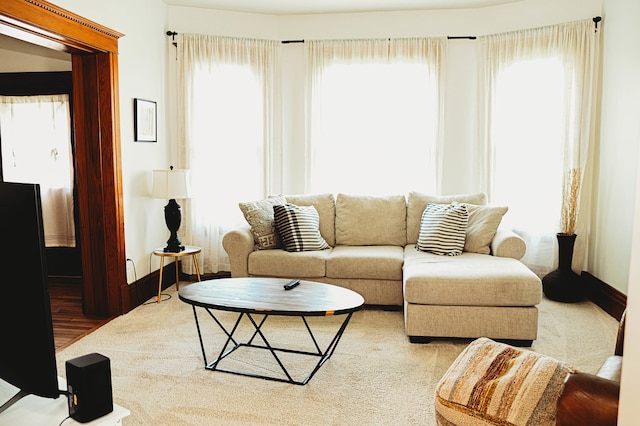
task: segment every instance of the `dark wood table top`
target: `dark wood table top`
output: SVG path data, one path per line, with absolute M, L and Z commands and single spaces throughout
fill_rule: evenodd
M 284 290 L 283 286 L 291 280 L 276 278 L 228 278 L 203 281 L 185 286 L 179 290 L 179 297 L 183 302 L 196 306 L 220 310 L 250 313 L 262 313 L 272 315 L 303 316 L 320 316 L 346 314 L 360 309 L 364 303 L 363 297 L 354 291 L 338 286 L 311 281 L 301 280 L 299 285 L 290 290 Z

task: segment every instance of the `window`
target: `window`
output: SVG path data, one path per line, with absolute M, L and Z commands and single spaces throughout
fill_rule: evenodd
M 192 184 L 192 198 L 185 201 L 186 218 L 182 233 L 185 240 L 202 248 L 202 268 L 204 273 L 230 269 L 228 258 L 222 246 L 222 238 L 226 231 L 243 219 L 237 203 L 263 198 L 269 189 L 268 180 L 270 154 L 273 144 L 273 95 L 276 91 L 274 83 L 278 60 L 277 50 L 279 43 L 272 41 L 243 39 L 180 33 L 178 47 L 179 73 L 179 134 L 181 141 L 180 166 L 191 170 Z M 188 273 L 194 273 L 191 265 L 184 265 Z
M 596 135 L 594 114 L 597 89 L 597 74 L 599 50 L 599 35 L 590 19 L 563 24 L 488 36 L 481 39 L 484 62 L 481 72 L 483 84 L 480 127 L 480 140 L 484 145 L 486 156 L 484 160 L 487 189 L 491 203 L 509 205 L 509 211 L 503 220 L 515 229 L 527 242 L 527 251 L 522 261 L 541 277 L 552 270 L 556 261 L 556 232 L 568 232 L 560 225 L 564 205 L 576 205 L 579 212 L 574 225 L 565 227 L 578 235 L 573 258 L 573 269 L 580 272 L 584 266 L 589 216 L 591 209 L 590 188 L 583 178 L 589 175 L 593 162 L 593 141 Z M 576 189 L 577 197 L 572 200 L 563 200 L 563 188 L 570 184 L 576 175 L 583 186 Z
M 439 82 L 438 61 L 441 45 L 424 40 L 380 41 L 365 41 L 310 42 L 309 53 L 315 65 L 312 74 L 310 128 L 309 191 L 314 193 L 327 192 L 344 192 L 368 194 L 394 194 L 407 192 L 407 182 L 412 182 L 419 191 L 435 193 L 438 187 L 439 123 Z
M 563 183 L 563 161 L 564 111 L 566 104 L 563 65 L 558 57 L 517 61 L 499 73 L 496 79 L 495 104 L 495 115 L 492 135 L 494 159 L 492 202 L 510 206 L 509 218 L 513 224 L 527 224 L 528 228 L 537 232 L 555 232 L 558 225 Z

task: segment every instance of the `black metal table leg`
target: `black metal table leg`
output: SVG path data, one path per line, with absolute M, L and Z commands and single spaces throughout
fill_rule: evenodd
M 208 364 L 202 334 L 194 306 L 193 307 L 200 343 L 206 368 L 213 371 L 219 371 L 233 374 L 265 379 L 299 385 L 306 385 L 324 363 L 332 356 L 351 318 L 353 313 L 348 313 L 326 349 L 322 351 L 305 317 L 301 316 L 307 331 L 316 349 L 316 352 L 298 350 L 272 346 L 262 331 L 264 325 L 269 315 L 265 314 L 260 322 L 256 321 L 250 313 L 239 313 L 232 329 L 228 331 L 209 308 L 204 308 L 227 336 L 226 341 L 216 359 Z M 219 364 L 223 359 L 241 347 L 247 347 L 268 350 L 280 367 L 286 378 L 258 374 L 221 368 Z M 294 380 L 283 363 L 278 356 L 277 352 L 289 353 L 319 357 L 318 362 L 306 378 L 301 381 Z M 234 335 L 238 329 L 241 320 L 245 314 L 255 329 L 247 343 L 239 343 L 234 339 Z M 253 342 L 258 335 L 263 342 L 262 346 Z M 227 348 L 232 341 L 233 345 L 228 351 Z

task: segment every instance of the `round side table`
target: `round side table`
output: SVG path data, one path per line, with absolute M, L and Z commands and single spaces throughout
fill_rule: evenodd
M 161 257 L 160 261 L 159 278 L 157 303 L 161 303 L 161 296 L 162 284 L 164 261 L 166 257 L 171 257 L 175 258 L 176 290 L 179 290 L 179 262 L 181 257 L 188 256 L 192 256 L 193 261 L 198 280 L 201 281 L 196 255 L 201 252 L 201 248 L 196 246 L 185 246 L 185 250 L 178 252 L 165 252 L 163 247 L 153 250 L 153 254 Z

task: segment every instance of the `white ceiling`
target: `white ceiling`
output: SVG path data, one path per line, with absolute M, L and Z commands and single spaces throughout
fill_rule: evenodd
M 306 14 L 335 13 L 411 10 L 454 9 L 477 8 L 516 2 L 525 0 L 163 0 L 170 5 L 237 11 L 281 15 Z

